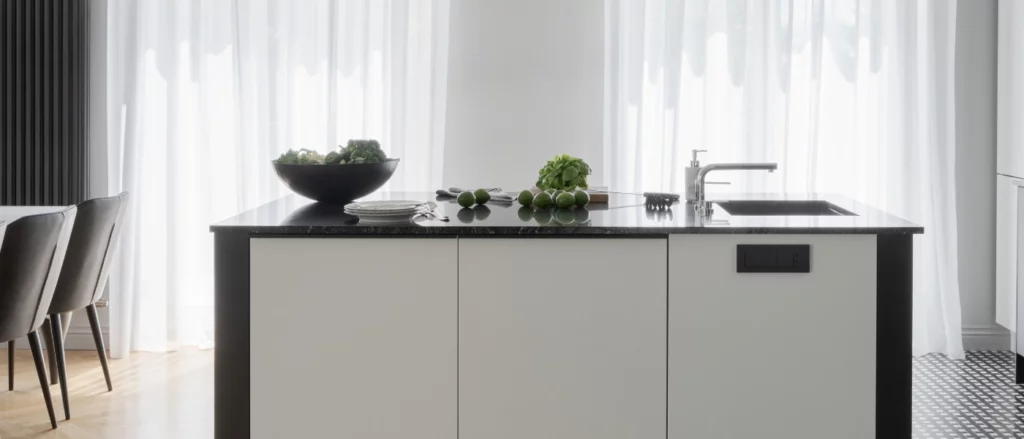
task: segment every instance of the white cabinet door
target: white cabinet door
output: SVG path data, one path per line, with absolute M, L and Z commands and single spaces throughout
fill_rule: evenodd
M 1016 247 L 1015 251 L 1016 261 L 1015 269 L 1016 273 L 1016 279 L 1013 287 L 1016 310 L 1014 314 L 1015 324 L 1020 326 L 1024 321 L 1020 318 L 1024 313 L 1024 300 L 1021 300 L 1021 291 L 1024 286 L 1024 187 L 1017 186 L 1015 191 L 1017 204 L 1016 221 Z M 1018 326 L 1016 328 L 1010 329 L 1016 333 L 1016 346 L 1010 347 L 1017 353 L 1024 353 L 1024 337 L 1019 336 L 1024 333 L 1024 327 Z
M 459 439 L 665 439 L 666 375 L 667 252 L 665 239 L 577 239 L 538 238 L 532 239 L 459 239 Z
M 997 131 L 997 173 L 1024 178 L 1024 123 L 1020 123 L 1024 117 L 1024 83 L 1020 79 L 1024 73 L 1024 54 L 1020 49 L 1024 44 L 1024 3 L 1019 0 L 999 0 L 998 26 Z
M 669 239 L 669 439 L 785 438 L 790 439 L 858 439 L 875 438 L 876 302 L 876 236 L 870 235 L 672 235 Z M 810 244 L 810 273 L 737 273 L 737 244 Z
M 453 439 L 457 438 L 457 239 L 347 238 L 268 238 L 251 240 L 251 429 L 253 438 L 316 438 L 405 439 L 410 438 Z
M 1012 331 L 1016 331 L 1016 294 L 1017 272 L 1017 191 L 1019 185 L 1024 185 L 1024 180 L 997 175 L 996 226 L 996 322 Z

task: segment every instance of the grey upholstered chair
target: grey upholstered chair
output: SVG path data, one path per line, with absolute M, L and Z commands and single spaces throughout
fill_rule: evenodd
M 106 351 L 103 341 L 95 304 L 102 296 L 108 279 L 111 263 L 119 241 L 121 227 L 129 196 L 125 192 L 113 197 L 92 199 L 79 204 L 65 259 L 48 312 L 56 357 L 56 363 L 62 394 L 62 398 L 66 419 L 70 419 L 61 313 L 68 313 L 82 309 L 86 310 L 108 390 L 112 392 L 112 384 L 107 362 Z
M 9 341 L 9 349 L 13 352 L 13 340 L 27 335 L 52 427 L 57 427 L 48 385 L 38 330 L 44 323 L 55 289 L 66 251 L 76 211 L 74 206 L 60 212 L 22 217 L 6 225 L 0 225 L 0 303 L 0 342 Z

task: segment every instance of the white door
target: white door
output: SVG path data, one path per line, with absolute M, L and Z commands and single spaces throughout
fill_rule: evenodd
M 1016 331 L 1017 289 L 1017 241 L 1018 211 L 1017 194 L 1019 186 L 1024 185 L 1024 180 L 997 175 L 996 226 L 996 319 L 997 323 L 1012 331 Z
M 457 435 L 457 242 L 455 238 L 419 239 L 389 238 L 264 238 L 251 240 L 251 429 L 253 438 L 455 439 Z
M 875 438 L 876 302 L 876 237 L 872 235 L 672 235 L 669 239 L 669 439 L 785 438 L 790 439 L 858 439 Z M 810 244 L 810 273 L 737 273 L 737 244 Z
M 666 429 L 666 316 L 667 308 L 666 239 L 539 238 L 529 239 L 459 239 L 459 439 L 665 439 Z

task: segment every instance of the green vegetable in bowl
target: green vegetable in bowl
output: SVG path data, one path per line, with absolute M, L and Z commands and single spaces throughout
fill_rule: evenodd
M 552 189 L 570 191 L 578 188 L 587 189 L 587 176 L 591 174 L 591 168 L 581 159 L 572 157 L 566 154 L 563 154 L 546 163 L 544 167 L 539 171 L 539 175 L 536 186 L 542 189 Z
M 349 140 L 347 146 L 342 150 L 337 159 L 339 164 L 370 163 L 378 163 L 386 160 L 387 158 L 378 141 L 374 140 Z
M 378 141 L 374 140 L 359 140 L 353 139 L 340 151 L 333 151 L 324 156 L 315 151 L 304 149 L 296 151 L 290 149 L 277 159 L 277 163 L 284 164 L 327 164 L 331 165 L 338 164 L 377 163 L 384 162 L 387 158 Z
M 324 157 L 317 152 L 307 149 L 302 149 L 295 151 L 290 149 L 281 155 L 277 160 L 278 163 L 285 164 L 320 164 L 324 163 Z

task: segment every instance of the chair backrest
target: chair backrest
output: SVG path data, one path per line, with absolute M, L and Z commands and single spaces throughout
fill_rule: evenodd
M 120 232 L 128 201 L 128 193 L 124 192 L 117 196 L 87 200 L 79 205 L 65 260 L 48 314 L 70 312 L 81 309 L 100 299 L 107 281 L 110 267 L 120 239 Z
M 63 261 L 76 211 L 76 207 L 70 207 L 60 212 L 22 217 L 6 225 L 0 245 L 0 342 L 7 341 L 29 334 L 43 324 L 54 292 Z

